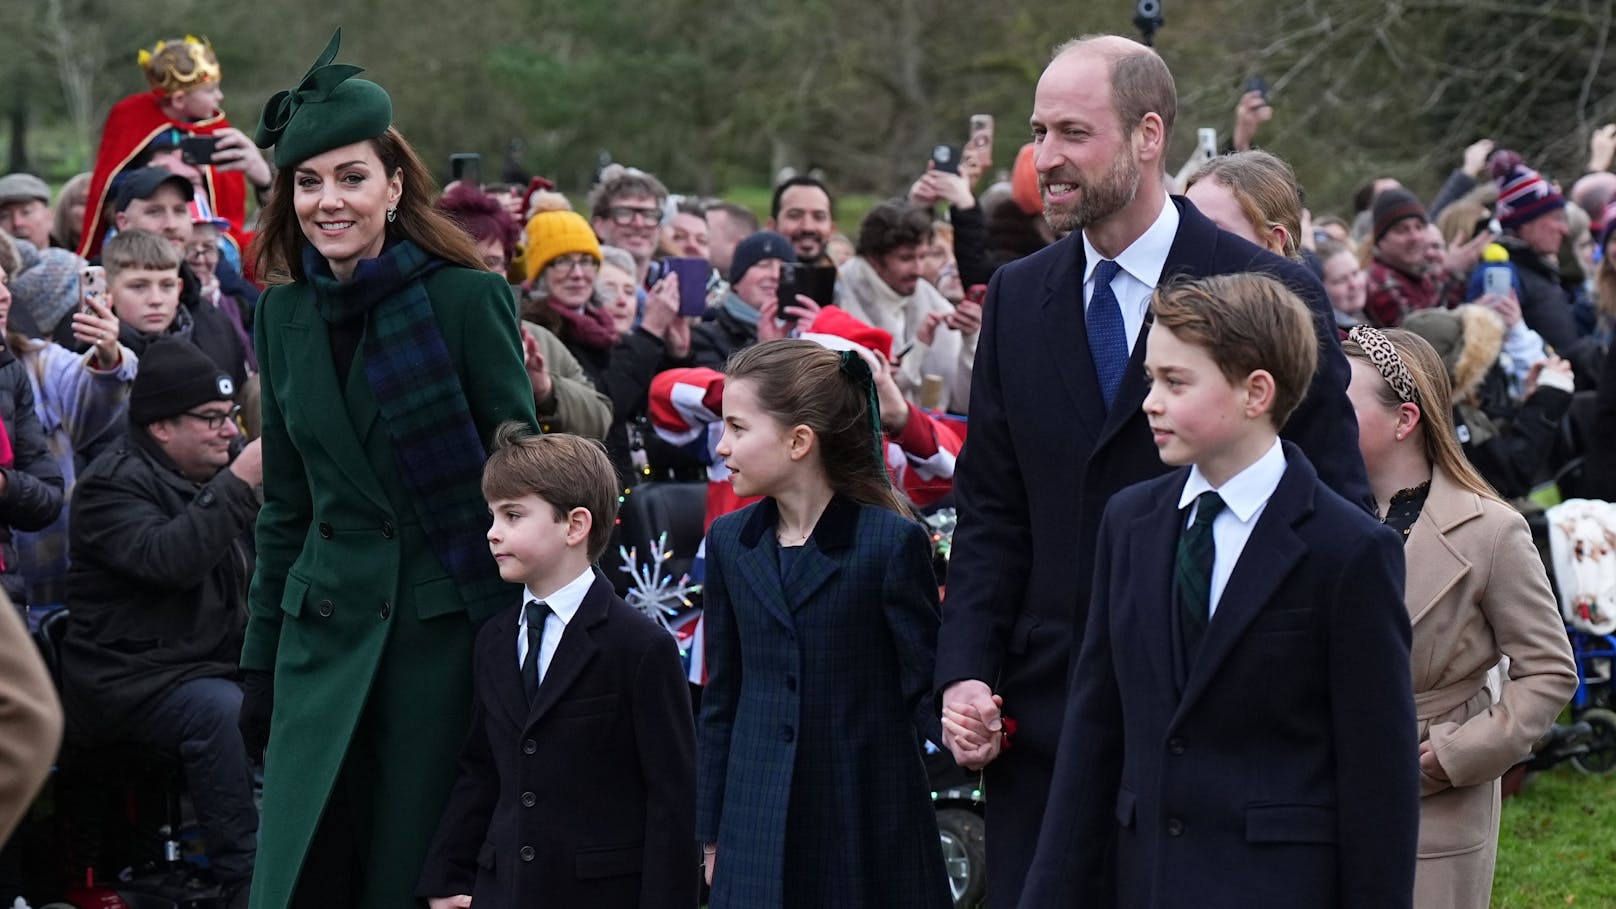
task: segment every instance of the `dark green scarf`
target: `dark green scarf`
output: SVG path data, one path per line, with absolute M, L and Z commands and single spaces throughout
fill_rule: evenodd
M 314 289 L 315 310 L 331 325 L 345 325 L 369 317 L 363 349 L 365 375 L 391 440 L 400 475 L 431 546 L 459 588 L 463 600 L 469 604 L 500 596 L 506 589 L 486 544 L 488 517 L 480 486 L 481 473 L 487 454 L 424 286 L 425 277 L 448 263 L 427 254 L 409 241 L 389 244 L 377 258 L 360 261 L 350 282 L 337 282 L 324 258 L 310 246 L 304 250 L 304 268 Z

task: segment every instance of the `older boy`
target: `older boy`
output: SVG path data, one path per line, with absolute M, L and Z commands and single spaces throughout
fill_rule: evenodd
M 671 635 L 626 604 L 591 567 L 609 544 L 617 493 L 614 471 L 600 444 L 571 435 L 527 435 L 513 423 L 501 428 L 484 474 L 483 490 L 493 516 L 488 542 L 505 581 L 525 584 L 524 601 L 485 623 L 475 645 L 475 696 L 471 726 L 456 782 L 417 889 L 433 908 L 559 907 L 688 909 L 696 904 L 694 722 L 680 659 Z
M 1276 436 L 1308 387 L 1318 358 L 1308 310 L 1289 290 L 1263 274 L 1212 277 L 1155 291 L 1145 364 L 1152 388 L 1142 405 L 1163 462 L 1184 468 L 1122 490 L 1108 504 L 1101 526 L 1092 605 L 1082 648 L 1074 665 L 1051 795 L 1022 905 L 1252 907 L 1409 907 L 1418 816 L 1417 756 L 1401 549 L 1397 536 L 1322 484 L 1298 448 Z

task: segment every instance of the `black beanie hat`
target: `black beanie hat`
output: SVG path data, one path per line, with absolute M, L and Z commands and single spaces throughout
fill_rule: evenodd
M 797 263 L 797 258 L 794 248 L 789 240 L 779 233 L 765 230 L 754 233 L 742 240 L 737 246 L 733 254 L 729 280 L 732 285 L 738 283 L 752 266 L 768 258 L 779 259 L 787 263 Z
M 184 413 L 204 404 L 232 400 L 236 391 L 232 377 L 220 370 L 210 357 L 185 339 L 163 338 L 150 344 L 140 359 L 129 398 L 129 417 L 132 425 L 143 426 Z
M 1392 187 L 1376 195 L 1372 206 L 1373 218 L 1373 238 L 1376 243 L 1396 224 L 1408 218 L 1417 218 L 1423 221 L 1429 220 L 1424 206 L 1412 193 L 1401 187 Z

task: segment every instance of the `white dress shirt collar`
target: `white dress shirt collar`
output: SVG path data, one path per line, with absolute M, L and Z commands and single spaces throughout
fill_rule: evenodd
M 1162 209 L 1153 223 L 1141 236 L 1114 258 L 1121 269 L 1147 287 L 1154 288 L 1159 282 L 1178 229 L 1181 216 L 1171 197 L 1164 192 Z M 1085 257 L 1084 286 L 1088 284 L 1098 263 L 1106 257 L 1092 245 L 1085 230 L 1081 237 Z
M 1185 508 L 1201 494 L 1208 491 L 1216 491 L 1223 500 L 1228 510 L 1242 523 L 1248 523 L 1275 492 L 1287 467 L 1281 442 L 1276 438 L 1270 448 L 1256 461 L 1229 479 L 1220 487 L 1213 487 L 1197 465 L 1193 466 L 1179 500 L 1179 509 Z
M 547 597 L 537 597 L 532 590 L 524 586 L 524 604 L 536 600 L 544 602 L 555 615 L 565 624 L 570 623 L 588 592 L 593 585 L 594 575 L 592 568 L 587 568 L 580 575 Z M 519 631 L 525 632 L 526 624 L 526 612 L 524 608 L 519 625 Z

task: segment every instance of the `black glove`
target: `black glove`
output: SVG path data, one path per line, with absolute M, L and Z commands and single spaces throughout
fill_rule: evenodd
M 273 676 L 270 672 L 258 670 L 244 670 L 242 674 L 243 698 L 238 721 L 238 725 L 245 744 L 248 757 L 254 762 L 261 761 L 269 738 L 273 703 Z

